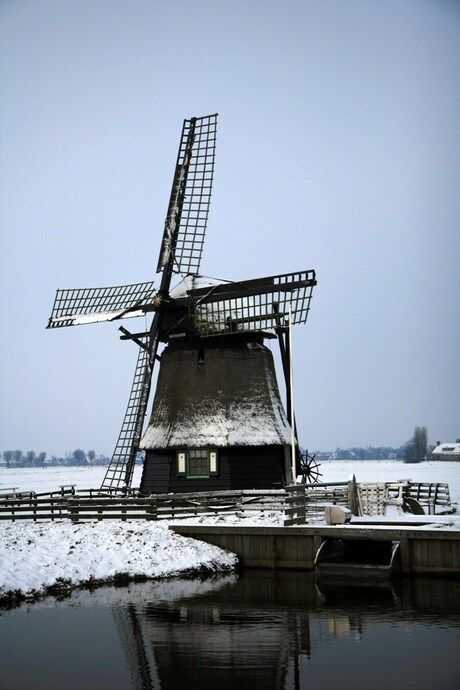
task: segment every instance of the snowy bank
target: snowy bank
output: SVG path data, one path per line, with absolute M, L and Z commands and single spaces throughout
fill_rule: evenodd
M 237 557 L 214 546 L 179 536 L 170 531 L 165 523 L 134 522 L 86 523 L 78 525 L 63 523 L 3 523 L 1 527 L 0 560 L 2 564 L 0 574 L 0 597 L 15 595 L 21 597 L 43 594 L 51 589 L 57 590 L 90 583 L 114 581 L 123 578 L 155 578 L 168 577 L 192 571 L 203 572 L 215 572 L 233 569 L 237 563 Z

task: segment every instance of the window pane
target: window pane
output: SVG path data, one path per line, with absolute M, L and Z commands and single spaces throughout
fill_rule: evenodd
M 198 449 L 196 450 L 189 450 L 189 461 L 188 474 L 191 476 L 209 476 L 209 468 L 208 453 L 206 449 Z

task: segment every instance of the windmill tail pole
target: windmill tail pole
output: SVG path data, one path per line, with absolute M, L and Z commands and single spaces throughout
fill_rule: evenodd
M 293 380 L 292 351 L 292 331 L 291 307 L 289 304 L 289 321 L 288 325 L 289 331 L 289 366 L 290 410 L 291 416 L 290 420 L 291 430 L 291 463 L 292 483 L 296 483 L 296 436 L 294 412 Z
M 288 358 L 286 352 L 286 346 L 283 335 L 283 329 L 279 312 L 279 303 L 274 301 L 272 307 L 275 315 L 276 325 L 276 329 L 280 351 L 282 365 L 286 388 L 286 403 L 288 418 L 290 419 L 291 415 L 290 406 L 290 394 L 289 371 L 289 367 Z
M 279 303 L 274 301 L 272 307 L 275 315 L 276 325 L 276 331 L 280 349 L 281 359 L 286 388 L 286 401 L 287 415 L 291 428 L 291 463 L 292 481 L 295 482 L 296 474 L 295 465 L 296 467 L 295 459 L 297 454 L 296 449 L 298 442 L 298 438 L 296 422 L 293 399 L 293 382 L 291 333 L 292 327 L 292 315 L 290 306 L 289 308 L 289 316 L 288 327 L 285 340 L 282 333 L 287 329 L 282 327 L 279 311 Z

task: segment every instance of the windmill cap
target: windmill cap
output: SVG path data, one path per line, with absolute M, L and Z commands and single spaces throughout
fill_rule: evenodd
M 173 299 L 179 299 L 187 297 L 189 291 L 204 288 L 230 283 L 231 281 L 195 274 L 188 274 L 173 288 L 170 291 L 170 297 Z

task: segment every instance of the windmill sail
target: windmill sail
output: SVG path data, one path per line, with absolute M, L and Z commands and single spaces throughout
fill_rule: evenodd
M 123 422 L 115 449 L 101 486 L 101 490 L 116 490 L 129 487 L 131 483 L 134 468 L 133 447 L 137 452 L 137 446 L 142 430 L 142 422 L 139 422 L 139 410 L 140 404 L 146 392 L 145 387 L 149 382 L 149 363 L 148 350 L 140 346 L 137 360 L 134 378 L 128 403 Z
M 209 211 L 213 180 L 217 124 L 217 114 L 198 118 L 193 118 L 184 122 L 176 166 L 157 270 L 158 273 L 166 267 L 173 252 L 172 271 L 180 274 L 198 273 L 200 265 Z
M 216 135 L 217 115 L 184 120 L 177 162 L 168 209 L 157 271 L 162 273 L 160 287 L 153 306 L 155 313 L 145 345 L 140 351 L 130 398 L 119 438 L 101 490 L 106 489 L 123 491 L 130 486 L 145 417 L 164 314 L 167 307 L 170 285 L 173 272 L 190 273 L 199 270 L 212 189 Z
M 310 270 L 289 274 L 285 274 L 264 278 L 221 285 L 208 289 L 207 293 L 203 290 L 191 291 L 189 297 L 191 303 L 190 308 L 193 315 L 195 327 L 201 337 L 214 336 L 245 331 L 263 331 L 277 328 L 282 319 L 286 317 L 290 306 L 293 324 L 306 322 L 309 311 L 313 288 L 316 284 L 315 272 Z
M 145 307 L 152 304 L 155 293 L 153 282 L 144 282 L 136 284 L 107 287 L 72 289 L 61 289 L 57 291 L 51 315 L 47 328 L 53 328 L 71 326 L 138 316 L 145 313 Z

